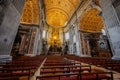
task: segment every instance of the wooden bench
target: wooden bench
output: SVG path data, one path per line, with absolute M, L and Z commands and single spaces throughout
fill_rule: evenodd
M 65 66 L 70 65 L 77 65 L 75 64 L 81 65 L 81 63 L 44 63 L 44 66 L 63 66 L 67 65 Z
M 41 74 L 50 73 L 59 73 L 72 72 L 81 72 L 86 71 L 91 72 L 91 66 L 89 65 L 74 65 L 72 66 L 48 66 L 42 67 L 40 72 Z
M 72 55 L 68 55 L 64 57 L 67 57 L 65 58 L 71 59 L 85 63 L 86 63 L 97 66 L 103 67 L 110 70 L 114 70 L 120 72 L 120 60 L 115 60 L 103 58 L 94 58 L 88 57 L 84 57 L 72 56 L 74 55 L 70 56 Z
M 111 72 L 102 72 L 100 73 L 69 73 L 55 74 L 44 75 L 38 76 L 37 75 L 36 80 L 102 80 L 100 79 L 109 80 L 113 80 L 113 73 Z
M 10 77 L 3 77 L 1 78 L 0 76 L 0 80 L 19 80 L 19 77 L 12 76 Z
M 30 67 L 20 67 L 22 68 L 18 67 L 19 68 L 15 67 L 17 68 L 0 68 L 0 79 L 3 80 L 13 80 L 11 79 L 16 80 L 18 80 L 19 77 L 27 76 L 30 80 L 30 76 L 34 74 L 35 72 L 36 67 L 35 69 Z

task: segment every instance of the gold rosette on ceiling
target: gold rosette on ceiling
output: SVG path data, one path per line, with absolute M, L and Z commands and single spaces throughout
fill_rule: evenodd
M 46 20 L 47 24 L 51 25 L 49 26 L 58 27 L 56 28 L 60 27 L 64 27 L 69 19 L 70 19 L 74 12 L 76 8 L 80 2 L 80 0 L 44 0 L 46 11 Z

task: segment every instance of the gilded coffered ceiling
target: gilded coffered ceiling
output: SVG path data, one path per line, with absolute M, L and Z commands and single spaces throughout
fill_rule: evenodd
M 26 0 L 25 7 L 24 5 L 24 10 L 22 15 L 21 22 L 23 24 L 28 24 L 39 25 L 39 9 L 38 0 Z
M 56 27 L 59 28 L 64 27 L 71 17 L 80 3 L 81 3 L 82 0 L 43 0 L 45 5 L 46 21 L 48 25 L 49 23 L 49 25 L 54 27 L 55 29 Z M 100 32 L 104 25 L 103 24 L 102 18 L 103 17 L 99 16 L 100 11 L 98 9 L 94 8 L 90 7 L 92 8 L 87 8 L 85 12 L 83 12 L 83 15 L 81 19 L 80 20 L 80 29 L 84 31 L 93 32 Z M 39 11 L 39 0 L 26 0 L 25 6 L 24 9 L 21 20 L 22 25 L 23 24 L 30 24 L 39 25 L 39 15 L 40 17 L 39 13 L 40 9 Z M 95 4 L 99 5 L 99 0 L 92 0 L 96 3 Z
M 99 10 L 95 8 L 90 8 L 92 9 L 88 9 L 83 15 L 82 19 L 80 21 L 80 29 L 84 31 L 91 32 L 100 32 L 101 30 L 104 26 L 102 18 L 99 14 L 101 12 Z
M 46 13 L 46 20 L 47 24 L 49 24 L 51 26 L 57 27 L 61 27 L 65 26 L 67 22 L 71 17 L 76 9 L 80 2 L 80 0 L 44 0 L 46 11 L 45 9 Z

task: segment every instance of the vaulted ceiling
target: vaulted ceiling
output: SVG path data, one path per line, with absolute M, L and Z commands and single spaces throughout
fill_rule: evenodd
M 38 5 L 39 1 L 40 0 L 26 0 L 25 7 L 24 5 L 24 10 L 22 15 L 21 22 L 23 24 L 28 24 L 39 25 L 39 3 Z
M 65 26 L 67 22 L 68 22 L 78 6 L 81 2 L 83 0 L 43 0 L 45 4 L 46 20 L 47 24 L 54 27 L 55 28 L 60 28 Z M 82 19 L 80 19 L 80 29 L 84 31 L 91 32 L 100 32 L 103 27 L 104 27 L 102 18 L 103 17 L 99 16 L 100 11 L 98 9 L 94 8 L 89 8 L 91 9 L 87 9 L 84 13 L 83 12 Z M 21 23 L 24 24 L 30 24 L 39 25 L 39 15 L 40 17 L 39 12 L 39 0 L 26 0 L 26 1 L 23 13 L 21 20 Z M 93 0 L 97 6 L 98 4 L 99 6 L 99 0 Z
M 46 20 L 47 24 L 51 25 L 49 26 L 57 27 L 61 27 L 65 26 L 67 22 L 71 17 L 78 6 L 80 2 L 80 0 L 44 0 L 46 11 L 45 9 L 46 13 Z
M 101 32 L 101 29 L 104 28 L 104 24 L 102 18 L 99 14 L 100 14 L 100 11 L 98 9 L 94 8 L 91 8 L 87 10 L 83 15 L 81 20 L 80 21 L 80 29 L 84 31 L 91 32 Z

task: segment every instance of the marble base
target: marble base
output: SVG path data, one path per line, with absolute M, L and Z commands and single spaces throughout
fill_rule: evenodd
M 120 60 L 120 56 L 113 56 L 112 59 L 115 60 Z
M 8 55 L 0 55 L 0 62 L 12 61 L 12 56 Z

